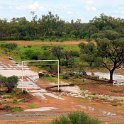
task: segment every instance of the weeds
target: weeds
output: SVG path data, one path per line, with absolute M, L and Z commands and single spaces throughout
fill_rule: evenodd
M 62 116 L 57 119 L 56 119 L 51 123 L 54 124 L 100 124 L 100 122 L 96 119 L 90 117 L 84 113 L 82 112 L 75 112 L 71 113 L 66 116 Z

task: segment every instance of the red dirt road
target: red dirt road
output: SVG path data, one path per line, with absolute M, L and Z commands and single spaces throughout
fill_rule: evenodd
M 7 41 L 5 42 L 11 43 L 15 43 L 19 45 L 77 45 L 83 42 L 84 43 L 89 43 L 86 41 L 82 41 L 84 40 L 80 41 L 69 41 L 59 42 L 55 42 L 41 41 Z M 90 41 L 90 42 L 95 43 L 95 41 Z

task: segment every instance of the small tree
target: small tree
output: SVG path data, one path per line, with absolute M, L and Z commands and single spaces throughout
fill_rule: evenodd
M 7 89 L 7 92 L 11 92 L 16 85 L 17 87 L 18 77 L 17 76 L 13 76 L 9 77 L 8 78 L 0 75 L 0 85 L 7 87 L 8 91 Z
M 52 53 L 60 62 L 63 54 L 62 52 L 63 48 L 59 46 L 54 46 L 51 50 Z
M 99 41 L 97 47 L 97 54 L 100 58 L 101 56 L 101 62 L 102 66 L 106 68 L 108 71 L 109 69 L 110 74 L 110 78 L 109 82 L 112 83 L 113 83 L 113 74 L 115 70 L 121 66 L 122 63 L 123 65 L 124 61 L 124 41 L 111 41 L 106 39 L 102 39 L 104 40 Z
M 70 64 L 70 67 L 73 63 L 72 55 L 72 51 L 68 51 L 66 50 L 64 51 L 63 52 L 64 64 L 64 65 L 68 67 Z
M 89 65 L 92 66 L 94 61 L 94 57 L 96 53 L 96 48 L 95 44 L 91 43 L 85 44 L 86 43 L 83 43 L 79 44 L 81 55 L 81 60 L 84 61 L 88 62 Z
M 121 66 L 124 62 L 124 43 L 123 39 L 118 41 L 111 41 L 106 38 L 102 39 L 99 39 L 97 46 L 82 44 L 80 44 L 81 52 L 82 54 L 83 52 L 82 59 L 87 62 L 91 65 L 96 62 L 97 64 L 100 63 L 99 66 L 102 66 L 107 69 L 110 73 L 110 78 L 109 82 L 112 83 L 113 83 L 113 74 L 115 70 Z
M 16 76 L 10 76 L 12 77 L 8 77 L 6 83 L 5 81 L 5 85 L 8 89 L 7 93 L 8 92 L 11 92 L 16 85 L 17 87 L 18 77 Z
M 0 86 L 4 86 L 7 81 L 7 78 L 0 75 Z

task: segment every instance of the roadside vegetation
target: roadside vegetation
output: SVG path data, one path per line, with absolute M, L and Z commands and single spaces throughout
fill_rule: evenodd
M 1 50 L 1 54 L 8 55 L 6 56 L 10 56 L 13 58 L 17 61 L 26 60 L 46 60 L 46 59 L 50 60 L 58 59 L 60 63 L 60 72 L 65 73 L 65 75 L 64 76 L 68 78 L 68 74 L 64 72 L 68 72 L 70 69 L 70 73 L 71 72 L 83 73 L 87 71 L 87 69 L 92 69 L 94 68 L 101 69 L 105 68 L 110 74 L 110 78 L 109 82 L 112 83 L 113 83 L 113 75 L 116 69 L 120 68 L 122 66 L 123 68 L 124 58 L 124 41 L 120 39 L 121 40 L 113 40 L 113 41 L 105 39 L 101 39 L 95 43 L 90 42 L 86 44 L 87 43 L 82 43 L 78 45 L 72 46 L 74 45 L 36 45 L 18 46 L 18 45 L 14 43 L 10 43 L 2 42 L 0 45 L 2 52 Z M 42 62 L 36 65 L 36 63 L 28 63 L 31 65 L 36 66 L 41 69 L 46 69 L 48 72 L 53 73 L 57 73 L 57 64 L 53 62 Z
M 72 113 L 71 113 L 66 116 L 62 116 L 54 120 L 53 120 L 52 124 L 100 124 L 100 122 L 96 119 L 90 117 L 84 113 L 82 112 L 74 112 Z
M 11 93 L 17 85 L 18 79 L 19 78 L 15 76 L 7 77 L 9 78 L 5 77 L 4 77 L 0 75 L 0 84 L 1 88 L 8 88 L 6 89 L 7 91 L 5 92 Z
M 5 112 L 5 111 L 10 112 L 16 112 L 23 111 L 24 105 L 24 103 L 25 105 L 27 101 L 29 105 L 29 102 L 32 98 L 32 96 L 25 91 L 23 91 L 20 89 L 16 88 L 18 80 L 18 77 L 14 76 L 8 77 L 4 77 L 0 75 L 0 111 Z

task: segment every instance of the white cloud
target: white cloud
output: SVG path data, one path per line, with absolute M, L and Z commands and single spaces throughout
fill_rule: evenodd
M 26 10 L 35 11 L 39 10 L 44 9 L 44 6 L 43 6 L 37 2 L 36 2 L 29 4 L 25 4 L 17 5 L 16 8 L 18 10 Z
M 97 10 L 95 6 L 86 6 L 86 10 L 89 11 L 96 11 Z
M 72 15 L 74 13 L 72 11 L 68 11 L 67 14 Z
M 95 2 L 92 0 L 86 0 L 86 2 L 85 0 L 86 4 L 93 4 Z
M 93 12 L 97 10 L 96 6 L 95 5 L 95 1 L 93 0 L 86 0 L 85 3 L 85 7 L 87 11 L 93 11 Z
M 66 5 L 64 4 L 59 4 L 58 7 L 60 9 L 67 9 Z
M 2 5 L 1 7 L 0 5 L 0 9 L 3 9 Z

